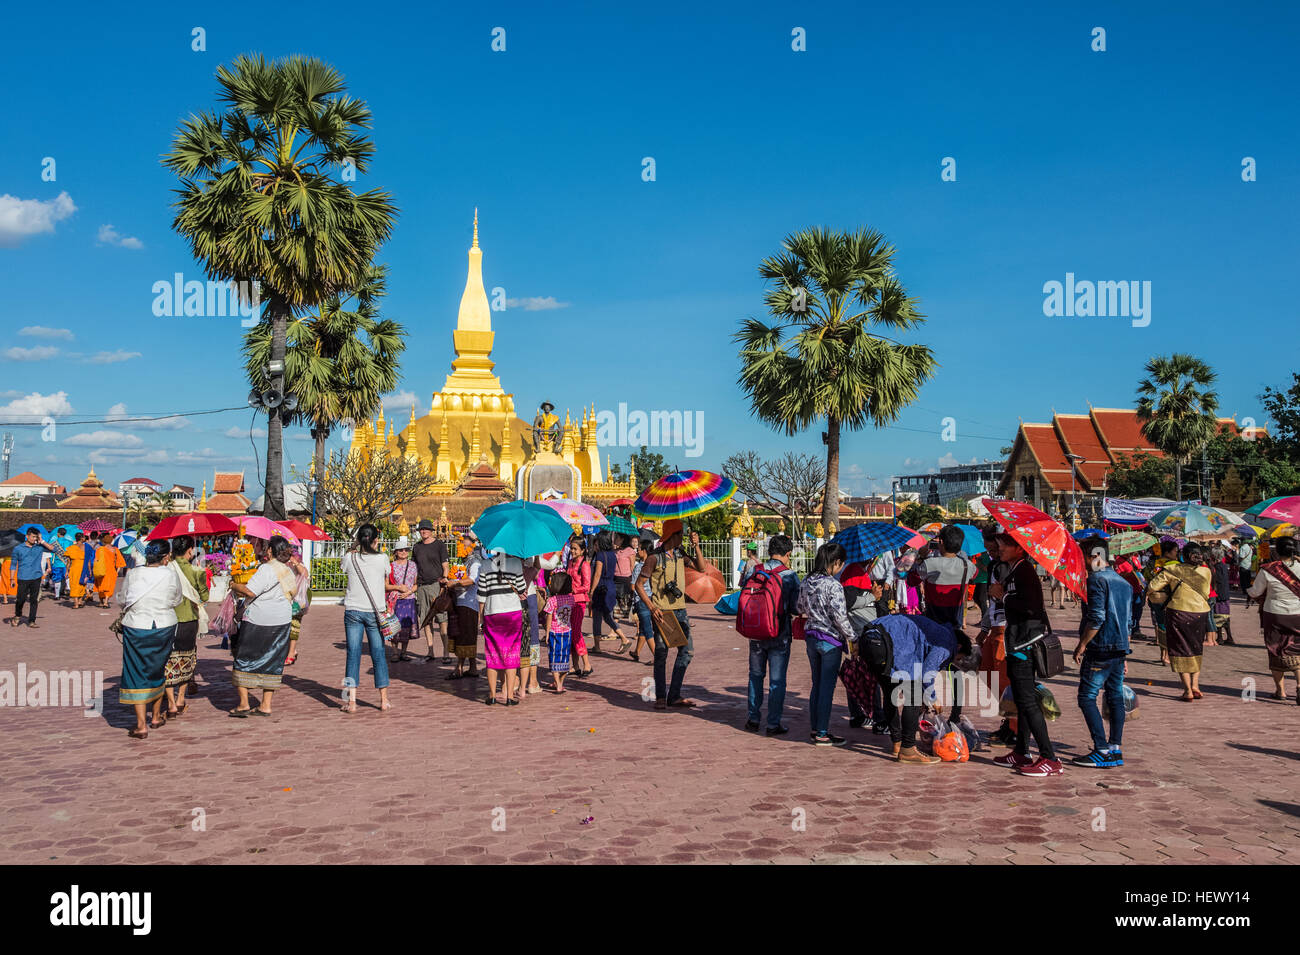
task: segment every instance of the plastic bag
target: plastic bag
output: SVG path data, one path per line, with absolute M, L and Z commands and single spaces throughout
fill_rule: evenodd
M 209 632 L 221 636 L 227 636 L 235 630 L 233 624 L 236 605 L 236 599 L 233 591 L 227 591 L 226 595 L 222 601 L 216 616 L 211 620 Z
M 1061 716 L 1062 711 L 1050 689 L 1041 683 L 1036 685 L 1036 690 L 1044 718 L 1048 721 L 1054 721 Z
M 932 747 L 933 754 L 944 761 L 965 762 L 969 760 L 970 754 L 969 744 L 962 730 L 949 723 L 944 724 L 949 728 L 947 732 L 935 737 Z
M 965 738 L 970 752 L 981 752 L 986 749 L 978 731 L 970 719 L 963 715 L 959 720 L 957 725 Z
M 1018 713 L 1018 709 L 1014 700 L 1014 696 L 1012 692 L 1012 688 L 1008 686 L 1001 695 L 999 703 L 999 715 L 1005 717 L 1015 717 Z
M 926 713 L 919 720 L 919 732 L 929 739 L 934 740 L 939 739 L 951 731 L 951 725 L 943 716 L 933 713 Z
M 1122 684 L 1122 693 L 1125 712 L 1125 721 L 1129 722 L 1140 717 L 1140 712 L 1137 694 L 1126 684 Z M 1109 706 L 1102 706 L 1101 711 L 1104 720 L 1110 720 Z

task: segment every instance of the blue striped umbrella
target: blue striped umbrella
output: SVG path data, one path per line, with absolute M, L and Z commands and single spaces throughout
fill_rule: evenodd
M 844 547 L 849 563 L 866 562 L 887 551 L 905 546 L 916 536 L 915 532 L 905 527 L 889 523 L 857 523 L 841 530 L 830 539 Z

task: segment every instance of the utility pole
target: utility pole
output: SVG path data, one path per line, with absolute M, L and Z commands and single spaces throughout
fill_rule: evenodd
M 3 467 L 4 475 L 3 480 L 8 480 L 10 476 L 10 465 L 14 442 L 12 431 L 3 433 L 3 443 L 1 452 L 3 459 Z
M 1207 457 L 1207 451 L 1206 446 L 1203 446 L 1201 455 L 1202 461 L 1202 483 L 1204 502 L 1206 506 L 1211 506 L 1211 501 L 1210 485 L 1211 483 L 1211 474 Z
M 1076 466 L 1078 461 L 1084 460 L 1084 456 L 1073 453 L 1067 453 L 1066 456 L 1070 463 L 1071 471 L 1071 510 L 1070 519 L 1072 532 L 1078 530 L 1077 525 L 1078 516 L 1077 511 L 1076 476 Z

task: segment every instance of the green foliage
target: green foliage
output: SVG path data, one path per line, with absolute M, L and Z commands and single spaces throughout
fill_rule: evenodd
M 1174 461 L 1174 497 L 1181 497 L 1181 468 L 1200 452 L 1217 431 L 1218 396 L 1211 388 L 1218 376 L 1206 362 L 1185 353 L 1150 358 L 1145 367 L 1147 377 L 1139 383 L 1137 411 L 1144 437 Z
M 1221 486 L 1226 479 L 1230 467 L 1234 467 L 1243 482 L 1248 485 L 1253 481 L 1259 499 L 1295 493 L 1300 489 L 1300 470 L 1273 438 L 1261 433 L 1253 440 L 1247 440 L 1225 428 L 1217 433 L 1207 444 L 1206 453 L 1214 483 Z
M 636 485 L 639 490 L 643 490 L 659 478 L 673 470 L 674 465 L 667 461 L 661 453 L 649 451 L 647 445 L 642 445 L 639 450 L 631 459 L 631 463 L 634 468 Z M 628 481 L 629 475 L 627 468 L 621 463 L 610 463 L 610 468 L 614 482 Z
M 945 521 L 947 519 L 943 510 L 937 506 L 920 503 L 908 503 L 899 510 L 898 523 L 913 529 L 918 529 L 929 523 Z
M 1117 454 L 1117 464 L 1108 474 L 1106 487 L 1108 496 L 1131 499 L 1149 497 L 1174 498 L 1174 466 L 1170 459 L 1139 451 L 1133 456 Z
M 685 520 L 691 531 L 698 533 L 702 539 L 725 539 L 731 536 L 730 527 L 741 510 L 729 503 L 691 517 Z
M 1274 425 L 1272 437 L 1278 450 L 1294 463 L 1300 463 L 1300 373 L 1293 373 L 1293 383 L 1285 391 L 1268 387 L 1258 396 Z

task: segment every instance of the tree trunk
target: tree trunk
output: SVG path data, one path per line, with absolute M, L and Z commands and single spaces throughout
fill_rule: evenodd
M 284 520 L 287 515 L 285 509 L 283 473 L 283 425 L 278 409 L 273 409 L 268 414 L 266 472 L 264 483 L 265 497 L 264 515 L 272 521 Z M 288 312 L 280 298 L 276 296 L 269 301 L 267 306 L 270 311 L 271 331 L 270 361 L 284 361 L 286 352 L 287 324 Z M 270 376 L 269 387 L 283 395 L 285 391 L 285 380 L 283 374 Z
M 833 534 L 833 529 L 838 527 L 838 505 L 840 445 L 840 421 L 833 415 L 828 417 L 826 434 L 827 454 L 826 479 L 823 500 L 821 522 L 827 535 Z
M 1181 475 L 1181 463 L 1175 460 L 1175 501 L 1182 502 Z
M 312 429 L 312 435 L 315 440 L 315 447 L 311 477 L 319 483 L 324 472 L 324 465 L 325 443 L 328 433 L 326 429 L 317 427 Z

